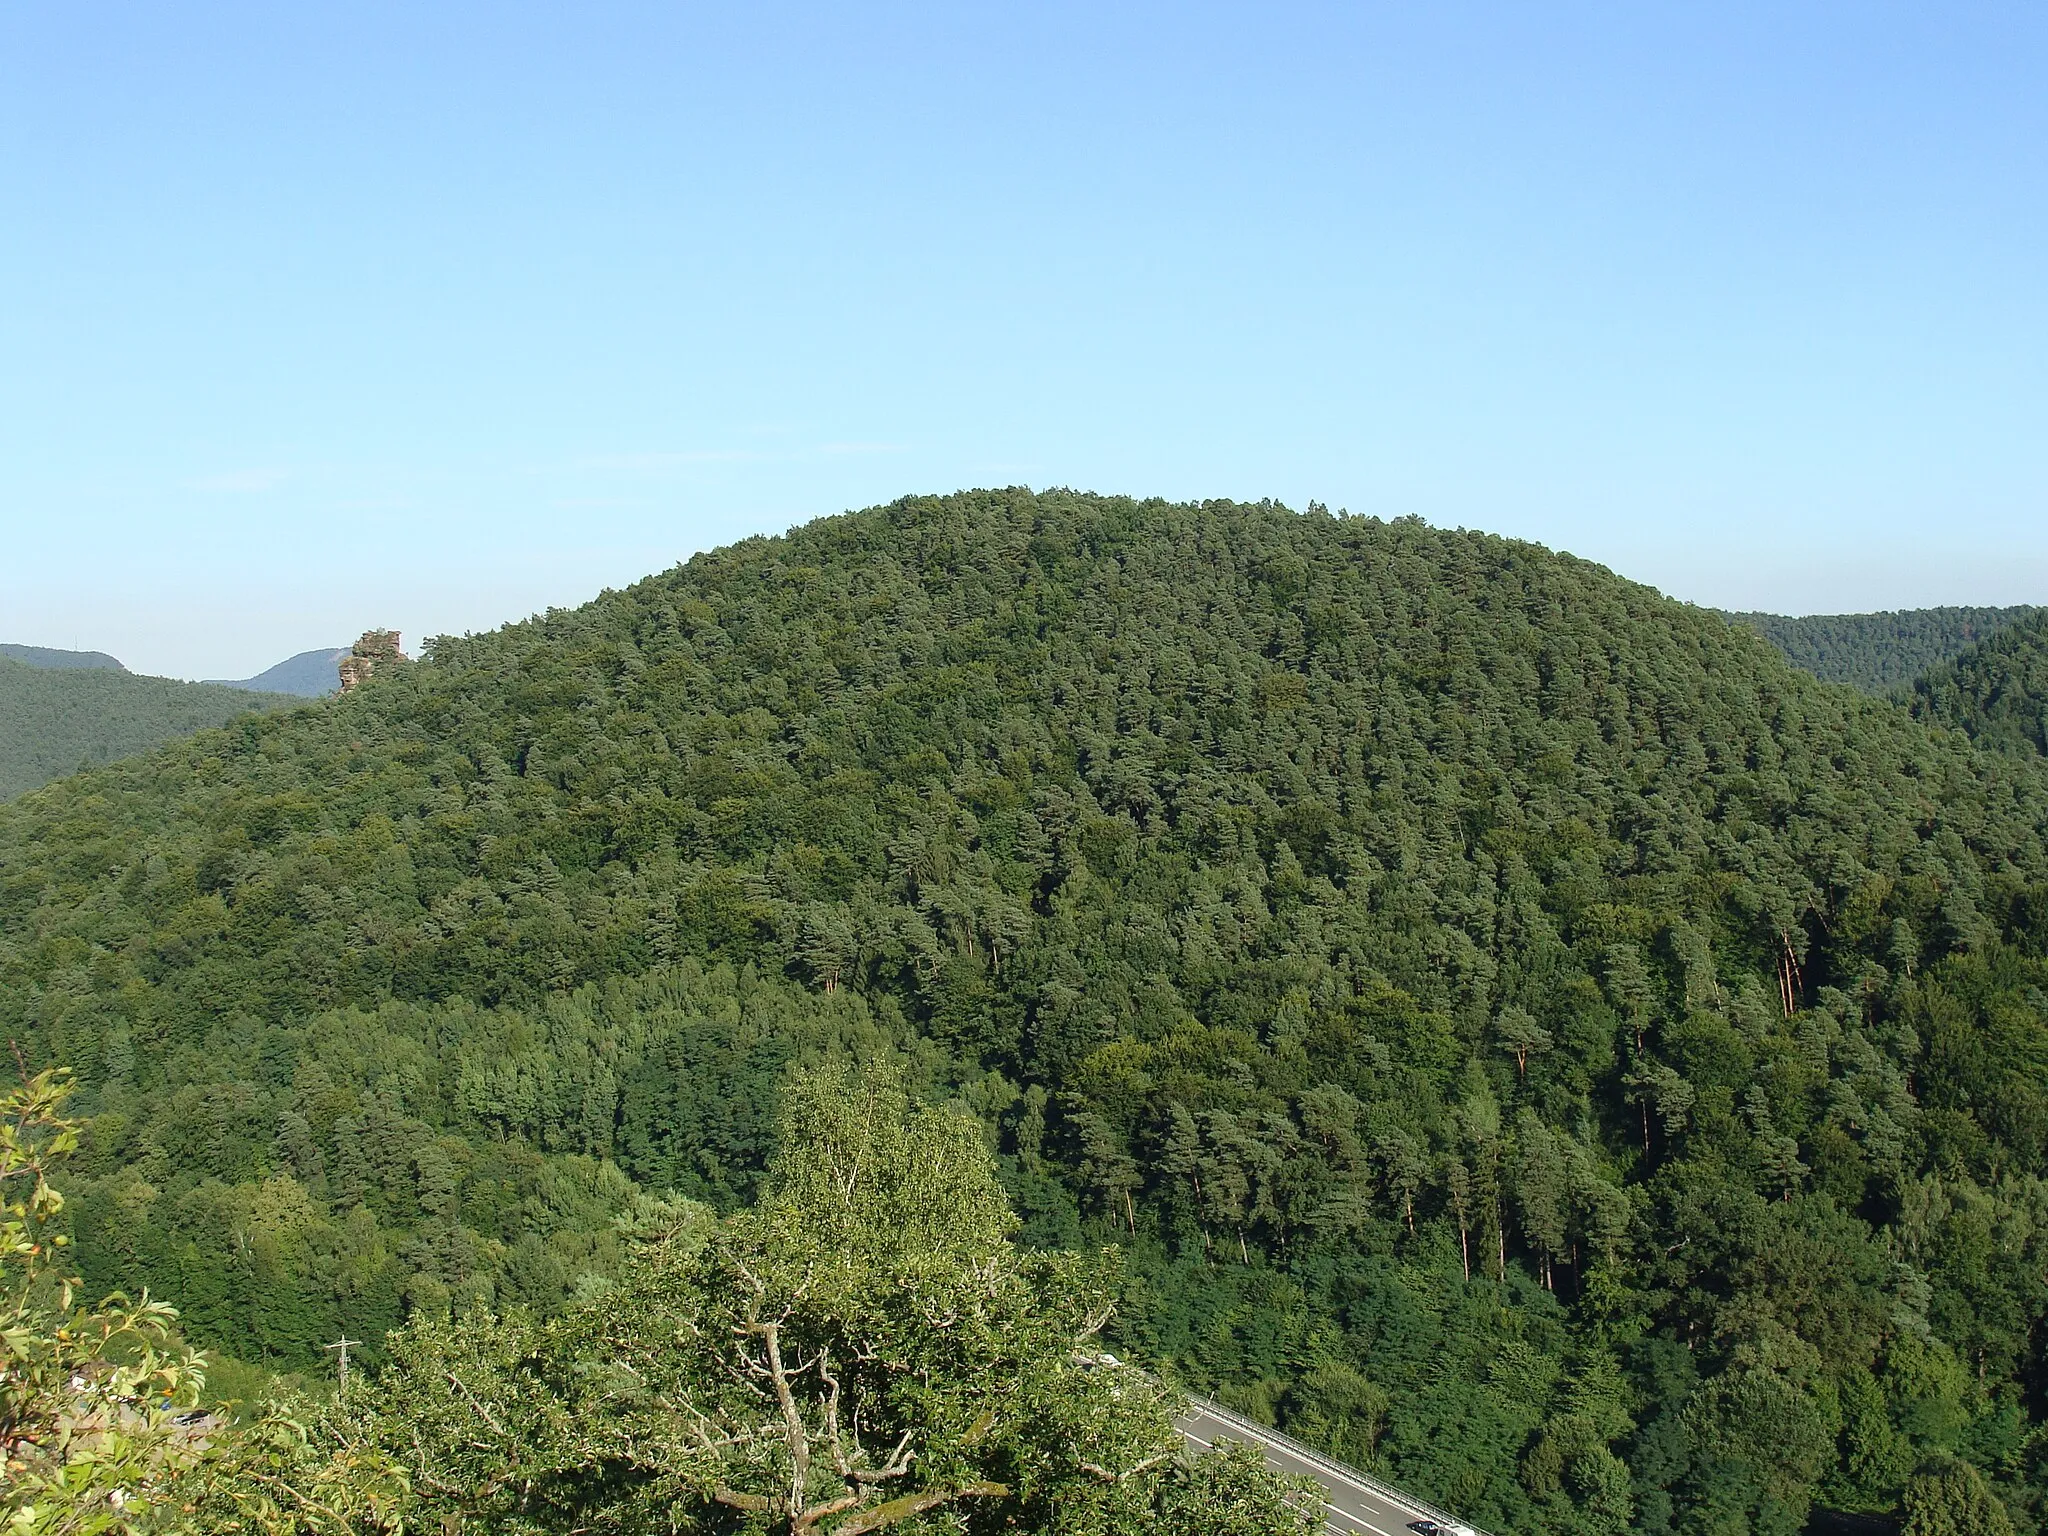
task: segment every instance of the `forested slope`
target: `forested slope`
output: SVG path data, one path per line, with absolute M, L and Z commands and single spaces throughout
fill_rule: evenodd
M 1723 616 L 1762 634 L 1783 651 L 1794 665 L 1826 681 L 1848 683 L 1874 694 L 1905 689 L 1921 673 L 1949 661 L 1982 640 L 2038 611 L 2024 605 L 2004 608 L 1950 607 L 1856 614 L 1791 617 L 1762 613 L 1728 613 Z
M 169 738 L 222 724 L 245 712 L 299 702 L 285 696 L 130 674 L 113 661 L 26 662 L 0 656 L 0 801 L 90 764 L 100 764 L 146 750 Z M 98 653 L 43 653 L 91 657 Z
M 340 1331 L 371 1341 L 406 1314 L 559 1301 L 618 1264 L 612 1219 L 642 1184 L 737 1208 L 757 1191 L 777 1084 L 792 1061 L 883 1052 L 984 1118 L 1036 1241 L 1116 1237 L 1132 1252 L 1119 1344 L 1500 1531 L 1796 1529 L 1810 1501 L 1882 1511 L 1929 1458 L 1964 1457 L 2036 1528 L 2043 1441 L 2037 1339 L 2048 1297 L 2048 762 L 1996 753 L 1795 671 L 1760 638 L 1577 560 L 1490 536 L 1221 503 L 1191 506 L 1012 490 L 908 501 L 721 550 L 579 609 L 455 641 L 322 707 L 259 717 L 54 785 L 0 811 L 0 1029 L 83 1074 L 96 1116 L 70 1212 L 91 1279 L 149 1283 L 181 1304 L 199 1340 L 300 1367 Z
M 2048 753 L 2048 612 L 2003 630 L 1914 682 L 1910 705 L 1916 716 L 1965 731 L 1983 747 L 2027 753 Z

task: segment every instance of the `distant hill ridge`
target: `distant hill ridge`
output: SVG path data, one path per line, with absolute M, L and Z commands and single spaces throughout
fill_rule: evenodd
M 2006 607 L 1947 607 L 1852 614 L 1793 617 L 1757 612 L 1722 612 L 1724 618 L 1760 633 L 1779 648 L 1793 664 L 1825 681 L 1849 684 L 1879 695 L 1904 690 L 1923 672 L 1955 658 L 1977 642 L 2038 611 L 2033 605 Z
M 0 801 L 8 800 L 74 771 L 134 755 L 174 737 L 222 724 L 242 714 L 302 702 L 297 697 L 131 674 L 116 661 L 39 663 L 16 660 L 15 652 L 37 648 L 8 646 L 0 657 Z M 97 653 L 54 652 L 62 657 Z
M 0 643 L 0 656 L 37 668 L 53 670 L 102 670 L 127 671 L 119 660 L 103 652 L 66 650 L 19 644 Z
M 347 646 L 309 650 L 299 653 L 245 680 L 209 680 L 213 685 L 238 689 L 281 693 L 304 697 L 316 697 L 339 691 L 339 662 L 350 653 Z
M 203 686 L 311 697 L 322 696 L 340 690 L 339 662 L 351 653 L 348 646 L 318 648 L 300 652 L 246 679 L 206 679 Z M 120 660 L 105 652 L 60 649 L 15 643 L 0 643 L 0 656 L 42 670 L 90 670 L 129 671 Z

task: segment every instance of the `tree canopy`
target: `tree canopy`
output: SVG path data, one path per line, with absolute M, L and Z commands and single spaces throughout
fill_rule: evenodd
M 0 1474 L 0 1517 L 9 1536 L 81 1536 L 140 1527 L 176 1504 L 171 1488 L 191 1453 L 175 1411 L 192 1408 L 205 1381 L 197 1358 L 172 1339 L 173 1310 L 159 1301 L 115 1295 L 89 1306 L 79 1296 L 79 1279 L 64 1270 L 65 1236 L 56 1230 L 64 1199 L 50 1179 L 55 1166 L 75 1150 L 79 1128 L 62 1114 L 71 1086 L 63 1072 L 47 1070 L 0 1094 Z
M 749 1529 L 842 1536 L 914 1527 L 929 1513 L 946 1529 L 1111 1535 L 1159 1528 L 1175 1536 L 1234 1529 L 1263 1536 L 1304 1536 L 1320 1527 L 1321 1498 L 1241 1457 L 1189 1458 L 1174 1424 L 1185 1402 L 1153 1377 L 1102 1355 L 1098 1335 L 1115 1308 L 1115 1253 L 1022 1253 L 983 1127 L 958 1109 L 910 1109 L 891 1069 L 798 1072 L 780 1113 L 779 1148 L 760 1204 L 721 1219 L 695 1204 L 651 1205 L 637 1214 L 635 1240 L 616 1282 L 549 1321 L 502 1324 L 477 1316 L 409 1327 L 356 1419 L 397 1465 L 416 1458 L 416 1512 L 449 1523 L 534 1532 Z
M 1979 744 L 1992 749 L 2028 753 L 2048 753 L 2048 612 L 2008 627 L 1914 681 L 1909 705 L 1917 717 L 1964 731 Z
M 1154 1377 L 1103 1354 L 1097 1337 L 1114 1310 L 1116 1254 L 1022 1254 L 983 1126 L 958 1109 L 912 1109 L 889 1067 L 797 1072 L 780 1112 L 778 1148 L 763 1202 L 721 1220 L 701 1205 L 642 1199 L 618 1279 L 548 1320 L 475 1308 L 451 1320 L 421 1316 L 393 1337 L 383 1371 L 322 1401 L 286 1394 L 233 1420 L 188 1411 L 203 1384 L 200 1359 L 170 1347 L 174 1311 L 155 1301 L 74 1304 L 77 1280 L 53 1278 L 62 1200 L 48 1174 L 76 1145 L 62 1074 L 45 1072 L 0 1097 L 0 1252 L 7 1310 L 0 1314 L 0 1511 L 12 1536 L 82 1536 L 221 1531 L 338 1536 L 426 1527 L 536 1533 L 773 1531 L 791 1536 L 861 1536 L 904 1528 L 1081 1536 L 1309 1536 L 1321 1526 L 1320 1490 L 1268 1471 L 1249 1447 L 1193 1456 L 1175 1428 L 1186 1401 Z
M 894 1061 L 914 1091 L 986 1126 L 1027 1249 L 1126 1251 L 1111 1344 L 1497 1530 L 1796 1531 L 1811 1504 L 1893 1511 L 1930 1457 L 1967 1462 L 2022 1529 L 2035 1529 L 2044 1489 L 2037 1336 L 2048 1291 L 2048 759 L 1999 752 L 1793 669 L 1763 638 L 1571 558 L 1496 537 L 1263 505 L 1159 503 L 1016 489 L 913 499 L 717 551 L 580 608 L 453 640 L 320 707 L 256 717 L 63 781 L 0 811 L 0 1026 L 41 1062 L 75 1065 L 92 1115 L 66 1211 L 87 1278 L 175 1296 L 193 1338 L 275 1368 L 313 1370 L 336 1337 L 363 1338 L 368 1369 L 404 1369 L 374 1341 L 475 1313 L 564 1317 L 636 1262 L 618 1221 L 671 1194 L 735 1216 L 772 1191 L 778 1087 L 794 1064 Z

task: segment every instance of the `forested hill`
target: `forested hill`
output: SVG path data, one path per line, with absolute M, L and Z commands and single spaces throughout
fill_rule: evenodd
M 317 649 L 298 653 L 247 679 L 218 681 L 222 687 L 314 697 L 335 693 L 340 689 L 339 662 L 351 653 L 347 647 Z
M 299 701 L 281 696 L 130 674 L 110 657 L 94 660 L 100 653 L 42 652 L 39 656 L 87 659 L 22 661 L 0 654 L 0 800 L 5 800 L 89 764 L 101 764 L 145 750 L 171 737 L 222 724 L 242 713 Z
M 96 1117 L 69 1211 L 88 1276 L 169 1296 L 202 1342 L 308 1369 L 336 1336 L 373 1340 L 408 1311 L 555 1305 L 617 1263 L 611 1219 L 641 1184 L 736 1206 L 755 1193 L 776 1085 L 792 1060 L 894 1050 L 929 1095 L 954 1095 L 985 1118 L 1032 1238 L 1123 1241 L 1133 1256 L 1117 1344 L 1498 1531 L 1794 1531 L 1811 1503 L 1884 1512 L 1925 1464 L 1984 1479 L 2035 1530 L 2045 1461 L 2038 1337 L 2048 1305 L 2048 760 L 1994 752 L 1795 670 L 1760 637 L 1571 558 L 1484 535 L 1216 502 L 1189 506 L 1015 490 L 909 500 L 718 551 L 576 610 L 453 641 L 321 707 L 256 717 L 57 784 L 0 811 L 0 1029 L 84 1074 Z
M 0 643 L 0 658 L 5 658 L 34 667 L 50 669 L 98 669 L 120 671 L 126 670 L 118 659 L 105 653 L 58 649 L 13 643 Z
M 1855 614 L 1794 617 L 1748 612 L 1723 614 L 1725 618 L 1761 633 L 1784 652 L 1794 665 L 1826 681 L 1847 683 L 1872 693 L 1889 693 L 1906 688 L 1920 674 L 1958 656 L 1974 644 L 2039 610 L 2025 605 L 2005 608 L 1951 607 Z
M 2027 753 L 2048 753 L 2048 610 L 1998 632 L 1946 664 L 1915 680 L 1909 703 L 1915 716 L 1963 730 L 1984 747 Z

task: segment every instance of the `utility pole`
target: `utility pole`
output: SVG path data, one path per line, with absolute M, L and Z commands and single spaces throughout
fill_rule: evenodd
M 338 1384 L 340 1390 L 345 1392 L 348 1378 L 348 1348 L 361 1346 L 362 1341 L 347 1339 L 345 1334 L 335 1343 L 323 1346 L 323 1350 L 336 1352 L 338 1356 Z

